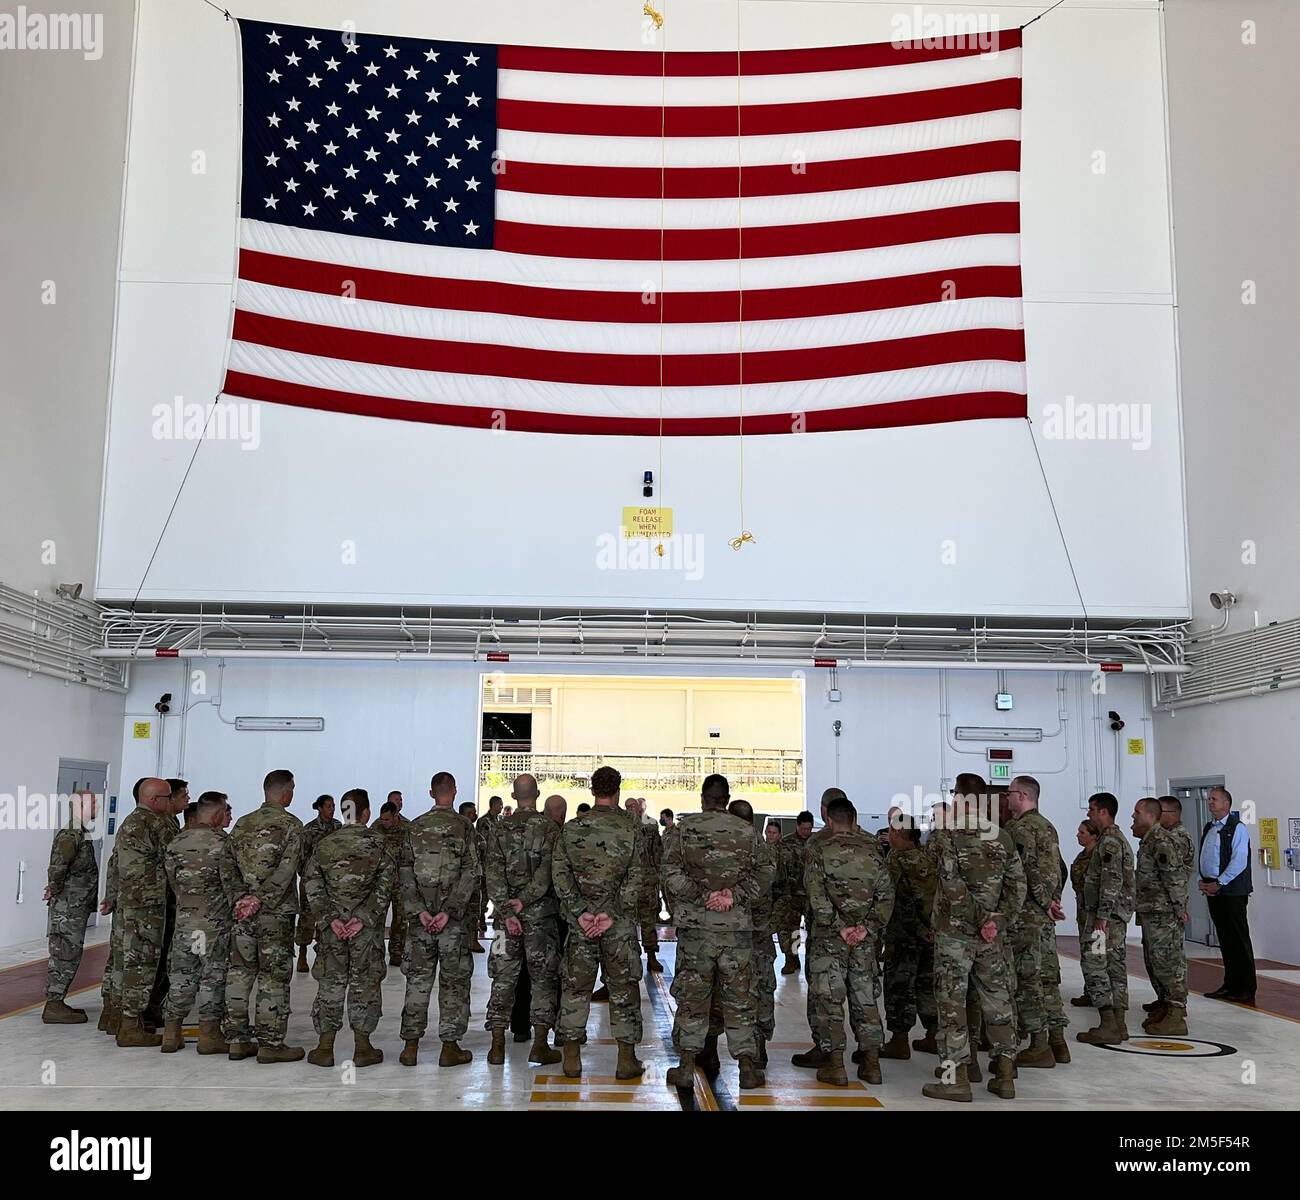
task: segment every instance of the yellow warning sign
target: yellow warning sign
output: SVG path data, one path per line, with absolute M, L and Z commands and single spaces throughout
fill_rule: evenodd
M 672 508 L 634 506 L 624 506 L 622 510 L 621 530 L 624 538 L 662 538 L 671 537 L 673 532 L 673 512 Z
M 1145 740 L 1141 738 L 1127 738 L 1128 754 L 1131 755 L 1141 756 L 1145 754 Z
M 151 721 L 133 722 L 133 738 L 139 740 L 146 740 L 150 738 L 151 734 Z
M 1279 831 L 1279 822 L 1277 818 L 1260 818 L 1258 823 L 1259 829 L 1259 842 L 1262 864 L 1276 869 L 1280 865 L 1281 853 Z

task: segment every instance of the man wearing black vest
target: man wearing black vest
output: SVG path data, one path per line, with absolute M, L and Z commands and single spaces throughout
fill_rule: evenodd
M 1209 997 L 1254 1005 L 1256 990 L 1256 970 L 1248 923 L 1247 908 L 1252 889 L 1249 835 L 1238 814 L 1232 811 L 1232 796 L 1225 788 L 1213 788 L 1209 793 L 1208 804 L 1212 820 L 1203 828 L 1199 856 L 1200 890 L 1206 896 L 1210 914 L 1220 945 L 1225 977 L 1219 989 L 1205 994 Z

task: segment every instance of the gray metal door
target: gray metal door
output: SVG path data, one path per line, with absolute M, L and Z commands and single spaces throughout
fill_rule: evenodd
M 1201 831 L 1209 821 L 1208 796 L 1212 788 L 1225 786 L 1225 778 L 1220 776 L 1170 780 L 1170 794 L 1181 800 L 1183 825 L 1191 837 L 1193 845 L 1199 855 Z M 1211 946 L 1219 945 L 1210 919 L 1207 900 L 1197 886 L 1200 876 L 1194 863 L 1189 884 L 1189 921 L 1186 931 L 1187 940 Z
M 105 817 L 108 764 L 104 762 L 59 758 L 57 790 L 59 796 L 68 796 L 81 789 L 90 789 L 99 799 L 100 828 L 104 828 Z M 102 880 L 103 872 L 102 856 L 104 841 L 101 835 L 92 841 L 97 865 Z M 89 922 L 91 926 L 98 925 L 99 918 L 97 910 L 91 914 Z

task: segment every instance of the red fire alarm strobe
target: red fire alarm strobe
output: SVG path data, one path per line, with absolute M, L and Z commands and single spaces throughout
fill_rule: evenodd
M 486 661 L 493 662 L 506 662 L 510 661 L 510 656 L 509 652 L 491 651 L 485 654 Z
M 814 666 L 820 668 L 835 668 L 838 664 L 837 658 L 814 658 Z

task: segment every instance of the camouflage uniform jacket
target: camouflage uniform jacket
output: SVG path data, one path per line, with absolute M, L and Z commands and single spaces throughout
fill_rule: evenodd
M 833 933 L 840 929 L 858 925 L 865 925 L 870 943 L 878 945 L 894 909 L 895 895 L 891 872 L 881 859 L 877 839 L 857 829 L 832 832 L 811 846 L 805 864 L 805 887 L 812 916 L 819 931 Z
M 554 844 L 552 864 L 552 882 L 564 920 L 574 927 L 582 913 L 606 913 L 624 933 L 630 931 L 637 918 L 638 903 L 643 885 L 644 866 L 637 830 L 621 809 L 594 807 L 563 825 Z
M 452 920 L 462 920 L 479 885 L 482 870 L 474 828 L 450 807 L 435 807 L 402 828 L 405 836 L 401 844 L 400 877 L 407 914 L 446 912 Z
M 374 829 L 360 824 L 348 824 L 321 841 L 307 863 L 304 880 L 309 906 L 319 925 L 327 926 L 334 920 L 348 921 L 354 916 L 360 919 L 365 929 L 382 932 L 384 916 L 388 907 L 397 866 L 390 839 Z
M 290 915 L 299 912 L 296 880 L 302 861 L 302 821 L 279 804 L 264 802 L 262 806 L 237 820 L 223 846 L 221 873 L 223 886 L 232 905 L 243 896 L 251 895 L 262 901 L 258 914 Z
M 723 810 L 681 816 L 665 839 L 661 869 L 664 894 L 671 899 L 675 927 L 679 929 L 701 929 L 720 932 L 740 932 L 753 930 L 752 905 L 762 889 L 759 875 L 762 857 L 753 824 Z M 732 889 L 733 906 L 725 912 L 710 911 L 704 904 L 709 893 L 723 889 Z
M 639 831 L 644 858 L 643 898 L 648 900 L 657 897 L 659 889 L 659 878 L 663 854 L 663 842 L 656 825 L 638 819 Z
M 1088 868 L 1095 847 L 1082 849 L 1070 865 L 1069 871 L 1070 883 L 1076 894 L 1078 906 L 1083 909 L 1084 882 Z
M 202 826 L 194 826 L 177 834 L 165 851 L 164 862 L 167 879 L 176 897 L 178 923 L 188 929 L 190 921 L 229 926 L 232 919 L 232 903 L 224 891 L 221 875 L 221 861 L 226 843 L 216 830 Z
M 773 923 L 778 930 L 797 929 L 806 905 L 806 896 L 804 890 L 804 863 L 810 839 L 800 839 L 796 833 L 784 836 L 776 848 L 777 862 L 777 873 L 773 891 Z
M 165 849 L 177 834 L 176 826 L 170 815 L 158 814 L 143 806 L 137 806 L 122 823 L 115 840 L 114 855 L 117 859 L 118 895 L 123 906 L 134 908 L 163 907 L 167 901 L 167 886 L 163 858 Z
M 301 832 L 301 847 L 302 867 L 304 871 L 308 862 L 321 839 L 330 834 L 336 832 L 342 828 L 342 821 L 332 817 L 328 822 L 323 821 L 319 814 L 312 820 L 304 823 Z
M 116 844 L 109 856 L 105 874 L 105 889 L 104 900 L 109 906 L 109 911 L 112 912 L 116 907 L 120 889 Z
M 57 832 L 52 843 L 47 881 L 50 891 L 50 903 L 72 912 L 92 912 L 96 906 L 98 887 L 98 867 L 95 859 L 93 842 L 87 838 L 85 828 L 69 826 Z
M 921 937 L 931 926 L 934 903 L 938 882 L 934 858 L 924 847 L 915 847 L 891 850 L 885 861 L 894 886 L 895 898 L 889 925 L 889 936 L 911 939 Z
M 1184 892 L 1194 873 L 1197 854 L 1191 836 L 1185 826 L 1180 824 L 1171 829 L 1166 831 L 1172 837 L 1180 852 L 1185 879 L 1184 884 Z
M 1134 875 L 1134 856 L 1128 840 L 1116 825 L 1110 825 L 1099 835 L 1084 881 L 1084 908 L 1089 919 L 1094 921 L 1100 918 L 1128 921 L 1133 912 L 1135 880 Z
M 540 811 L 517 811 L 495 823 L 488 835 L 486 873 L 489 896 L 496 912 L 509 916 L 504 904 L 509 900 L 518 898 L 525 906 L 518 916 L 526 924 L 556 916 L 559 907 L 552 885 L 552 855 L 560 827 Z
M 494 827 L 503 818 L 494 818 L 490 813 L 486 813 L 477 819 L 474 825 L 474 830 L 481 869 L 485 868 L 487 855 L 488 839 Z
M 1135 910 L 1139 917 L 1146 915 L 1179 918 L 1186 909 L 1189 880 L 1183 868 L 1181 849 L 1171 832 L 1155 824 L 1143 837 L 1139 845 L 1135 875 Z
M 1062 892 L 1061 865 L 1057 832 L 1051 822 L 1037 809 L 1031 809 L 1012 819 L 1007 826 L 1022 862 L 1026 877 L 1027 893 L 1021 916 L 1024 921 L 1036 925 L 1053 925 L 1049 910 L 1054 902 L 1059 901 Z
M 754 899 L 751 906 L 751 915 L 753 927 L 756 933 L 771 935 L 774 930 L 773 917 L 773 893 L 778 864 L 777 855 L 777 848 L 770 845 L 760 838 L 756 849 L 758 873 L 759 893 Z
M 1027 890 L 1024 868 L 1009 837 L 986 838 L 976 829 L 944 829 L 932 838 L 938 875 L 938 887 L 933 913 L 934 932 L 977 938 L 981 926 L 991 918 L 995 920 L 1000 934 L 1005 931 L 1013 915 L 1020 912 Z

